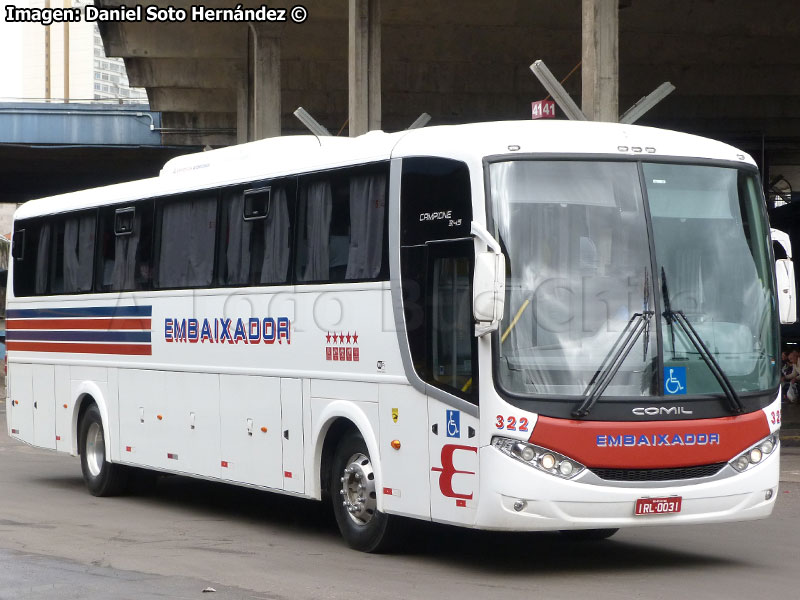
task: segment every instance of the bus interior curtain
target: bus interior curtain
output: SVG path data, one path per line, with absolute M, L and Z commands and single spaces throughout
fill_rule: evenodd
M 367 279 L 377 277 L 381 270 L 384 225 L 386 177 L 382 174 L 353 177 L 350 181 L 350 214 L 351 224 L 349 252 L 346 279 Z
M 224 279 L 225 283 L 234 285 L 247 283 L 250 269 L 250 240 L 251 222 L 244 220 L 244 193 L 240 190 L 233 192 L 225 204 L 227 215 L 227 224 L 228 242 L 226 246 L 226 273 Z
M 163 207 L 161 231 L 161 252 L 159 262 L 158 280 L 159 287 L 173 287 L 207 285 L 211 283 L 213 270 L 214 238 L 216 227 L 216 197 L 185 200 L 167 204 Z
M 114 239 L 115 248 L 112 278 L 112 290 L 126 290 L 135 288 L 135 274 L 137 253 L 141 237 L 142 221 L 142 215 L 140 210 L 136 210 L 133 231 L 127 235 L 117 235 Z
M 91 288 L 92 280 L 92 269 L 93 265 L 92 256 L 94 248 L 95 219 L 92 214 L 67 219 L 64 225 L 64 292 L 71 292 L 87 291 Z
M 266 224 L 263 230 L 264 240 L 264 255 L 259 282 L 264 284 L 271 283 L 282 283 L 286 281 L 288 272 L 290 249 L 290 223 L 286 192 L 282 187 L 272 191 L 269 213 Z
M 35 280 L 35 294 L 42 294 L 47 292 L 50 242 L 52 225 L 49 223 L 43 223 L 39 231 L 39 236 L 37 246 Z
M 307 186 L 306 209 L 306 248 L 306 267 L 302 277 L 304 281 L 313 281 L 328 280 L 330 273 L 329 252 L 329 240 L 332 209 L 332 193 L 330 181 L 317 181 Z

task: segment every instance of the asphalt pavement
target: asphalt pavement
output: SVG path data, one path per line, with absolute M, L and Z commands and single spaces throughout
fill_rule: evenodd
M 181 477 L 165 477 L 152 489 L 136 495 L 116 498 L 94 498 L 85 491 L 77 458 L 32 448 L 7 438 L 4 417 L 0 420 L 0 599 L 41 600 L 76 598 L 88 600 L 185 598 L 222 599 L 308 599 L 435 598 L 439 600 L 474 598 L 649 598 L 744 598 L 797 596 L 797 551 L 800 529 L 800 447 L 783 447 L 781 485 L 775 512 L 768 520 L 687 527 L 645 527 L 625 530 L 600 543 L 573 543 L 554 533 L 516 534 L 473 531 L 429 524 L 410 524 L 412 543 L 394 555 L 368 555 L 348 550 L 341 541 L 329 508 L 320 503 Z

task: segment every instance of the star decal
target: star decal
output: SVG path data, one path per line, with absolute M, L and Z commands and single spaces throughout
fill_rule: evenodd
M 348 333 L 346 336 L 347 343 L 350 344 L 351 342 L 351 336 L 349 330 Z
M 355 345 L 358 341 L 358 337 L 357 332 L 354 332 L 352 338 L 353 338 L 353 342 Z
M 327 344 L 328 343 L 330 343 L 331 339 L 331 335 L 329 331 L 328 330 L 326 337 Z

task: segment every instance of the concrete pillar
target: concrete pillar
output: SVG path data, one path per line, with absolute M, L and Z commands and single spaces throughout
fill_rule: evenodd
M 254 106 L 253 111 L 253 139 L 281 136 L 281 73 L 280 69 L 281 51 L 281 32 L 275 25 L 269 24 L 250 25 L 254 35 L 252 71 L 253 75 L 252 81 Z
M 349 130 L 351 138 L 372 130 L 381 128 L 381 0 L 349 0 Z
M 249 141 L 249 108 L 250 104 L 249 99 L 249 91 L 246 79 L 246 75 L 244 75 L 236 90 L 237 94 L 236 119 L 236 144 L 245 143 Z
M 582 0 L 582 110 L 589 120 L 600 121 L 617 122 L 619 117 L 618 98 L 619 93 L 618 18 L 618 0 Z
M 281 43 L 279 27 L 271 24 L 252 24 L 247 27 L 245 62 L 237 89 L 237 144 L 281 135 L 281 78 L 280 65 Z

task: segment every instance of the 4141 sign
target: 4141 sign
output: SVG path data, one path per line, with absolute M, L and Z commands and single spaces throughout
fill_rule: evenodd
M 535 101 L 531 103 L 532 113 L 532 119 L 553 118 L 555 117 L 555 101 L 551 100 L 541 100 L 539 101 Z

